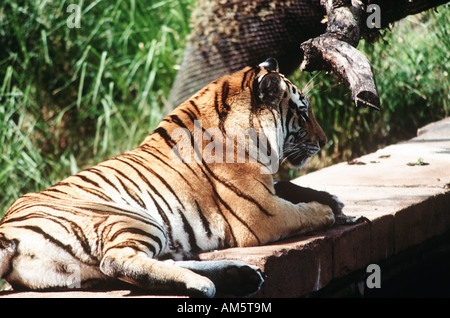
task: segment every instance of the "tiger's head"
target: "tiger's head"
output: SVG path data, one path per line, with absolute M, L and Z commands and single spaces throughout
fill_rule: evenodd
M 256 102 L 256 107 L 257 111 L 262 109 L 271 111 L 279 116 L 274 116 L 275 120 L 275 126 L 278 132 L 280 159 L 284 159 L 293 166 L 297 168 L 301 168 L 311 156 L 315 155 L 326 143 L 327 139 L 322 129 L 315 119 L 308 100 L 304 94 L 290 81 L 278 72 L 278 64 L 275 59 L 269 58 L 258 66 L 260 69 L 254 80 L 252 93 Z
M 296 168 L 301 168 L 311 156 L 317 153 L 326 142 L 325 134 L 315 119 L 307 98 L 286 78 L 278 72 L 278 62 L 271 58 L 257 66 L 245 68 L 235 73 L 221 77 L 206 86 L 164 119 L 158 131 L 164 132 L 163 136 L 172 136 L 172 140 L 177 146 L 175 153 L 186 162 L 192 162 L 192 157 L 202 157 L 206 163 L 232 163 L 241 161 L 233 159 L 243 153 L 249 161 L 262 163 L 261 173 L 272 174 L 277 171 L 280 160 L 285 160 Z M 179 149 L 188 149 L 187 156 L 181 156 Z M 195 156 L 190 150 L 194 144 Z M 240 152 L 243 147 L 246 151 Z

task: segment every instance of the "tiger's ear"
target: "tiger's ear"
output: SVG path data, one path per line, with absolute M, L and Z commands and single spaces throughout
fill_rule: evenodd
M 261 67 L 263 67 L 267 69 L 267 70 L 279 72 L 279 69 L 277 60 L 273 58 L 269 58 L 263 62 L 258 65 Z
M 266 73 L 257 79 L 259 83 L 258 86 L 258 97 L 262 104 L 272 107 L 277 107 L 279 104 L 281 99 L 284 92 L 284 87 L 283 89 L 282 81 L 278 73 Z

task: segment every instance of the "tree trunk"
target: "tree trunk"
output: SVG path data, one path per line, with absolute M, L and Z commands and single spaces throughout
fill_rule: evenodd
M 448 2 L 447 0 L 300 0 L 277 1 L 265 0 L 239 1 L 235 0 L 199 0 L 191 18 L 193 30 L 189 40 L 181 67 L 172 89 L 168 107 L 173 108 L 188 98 L 199 89 L 221 75 L 233 72 L 247 65 L 255 65 L 271 56 L 278 60 L 281 72 L 288 76 L 299 67 L 304 71 L 322 70 L 331 70 L 348 84 L 354 101 L 357 106 L 364 105 L 376 108 L 381 107 L 372 68 L 367 58 L 356 48 L 361 37 L 372 38 L 382 28 L 409 15 L 418 13 Z M 378 4 L 380 13 L 367 12 L 367 7 L 372 4 Z

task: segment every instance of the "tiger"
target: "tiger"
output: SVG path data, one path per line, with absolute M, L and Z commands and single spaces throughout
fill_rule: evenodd
M 0 222 L 0 276 L 16 290 L 63 290 L 73 288 L 90 289 L 102 283 L 117 282 L 147 290 L 213 298 L 217 293 L 241 296 L 253 294 L 261 288 L 265 278 L 258 267 L 236 260 L 199 261 L 198 253 L 234 247 L 258 246 L 308 232 L 326 229 L 334 224 L 336 215 L 341 215 L 342 203 L 332 195 L 316 196 L 317 201 L 303 199 L 297 203 L 295 192 L 305 190 L 291 183 L 275 183 L 269 158 L 285 161 L 299 169 L 326 144 L 326 136 L 314 116 L 307 98 L 295 85 L 279 72 L 277 60 L 270 58 L 261 63 L 218 78 L 169 113 L 138 147 L 77 173 L 40 192 L 25 194 L 14 202 Z M 258 156 L 259 143 L 264 145 L 265 156 Z M 189 148 L 194 157 L 181 156 Z M 289 196 L 278 193 L 288 188 Z

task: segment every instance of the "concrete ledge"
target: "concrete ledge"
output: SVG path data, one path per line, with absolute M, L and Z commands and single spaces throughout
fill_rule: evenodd
M 341 163 L 298 178 L 294 182 L 300 185 L 330 192 L 338 196 L 345 203 L 344 214 L 356 216 L 362 215 L 372 220 L 370 224 L 365 223 L 352 226 L 336 226 L 326 231 L 263 247 L 239 249 L 235 248 L 201 255 L 203 259 L 219 259 L 226 258 L 241 259 L 250 263 L 260 266 L 266 275 L 266 283 L 256 297 L 300 297 L 319 290 L 335 280 L 366 268 L 369 264 L 383 262 L 407 250 L 414 255 L 414 249 L 429 239 L 445 235 L 450 229 L 450 117 L 424 127 L 418 131 L 418 136 L 408 141 L 387 147 L 347 163 Z
M 368 217 L 372 222 L 349 226 L 336 226 L 322 232 L 318 232 L 265 246 L 248 248 L 235 248 L 200 254 L 203 260 L 219 259 L 238 259 L 259 266 L 265 275 L 265 284 L 255 297 L 298 297 L 312 295 L 328 288 L 337 281 L 352 281 L 352 275 L 361 276 L 368 264 L 384 264 L 406 253 L 412 257 L 424 252 L 424 244 L 430 248 L 430 242 L 447 242 L 450 231 L 450 117 L 424 127 L 418 131 L 418 136 L 406 142 L 392 145 L 348 163 L 341 163 L 306 175 L 295 180 L 296 184 L 334 193 L 345 203 L 344 214 Z M 128 291 L 116 291 L 107 293 L 83 292 L 55 293 L 8 293 L 3 295 L 9 297 L 113 297 L 134 296 Z M 436 253 L 450 257 L 450 250 L 447 245 Z

